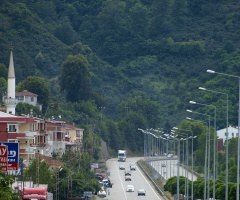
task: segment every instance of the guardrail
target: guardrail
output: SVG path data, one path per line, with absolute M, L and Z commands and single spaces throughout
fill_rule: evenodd
M 138 165 L 148 178 L 154 185 L 159 192 L 160 192 L 162 196 L 166 196 L 164 194 L 164 191 L 159 187 L 155 181 L 144 168 L 140 162 L 138 160 L 137 163 Z

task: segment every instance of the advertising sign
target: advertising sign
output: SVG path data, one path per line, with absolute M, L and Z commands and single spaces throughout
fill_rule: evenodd
M 0 146 L 7 146 L 8 148 L 8 170 L 13 170 L 17 171 L 18 170 L 19 154 L 19 143 L 14 143 L 2 142 L 1 141 Z
M 0 164 L 2 167 L 1 172 L 7 172 L 8 170 L 8 147 L 6 146 L 0 146 Z

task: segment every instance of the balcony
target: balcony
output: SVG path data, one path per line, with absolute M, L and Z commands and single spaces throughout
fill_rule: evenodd
M 30 154 L 34 153 L 34 148 L 28 147 L 26 148 L 20 148 L 19 153 L 22 154 Z
M 47 145 L 44 143 L 33 143 L 29 145 L 32 147 L 45 147 Z

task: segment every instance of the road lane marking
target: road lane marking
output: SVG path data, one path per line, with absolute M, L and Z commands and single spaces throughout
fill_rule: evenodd
M 157 198 L 161 200 L 161 199 L 153 189 L 149 182 L 142 173 L 140 169 L 139 171 L 140 173 L 143 177 L 152 190 L 157 197 Z
M 122 180 L 120 176 L 119 169 L 118 169 L 116 161 L 115 162 L 116 168 L 119 178 L 119 179 L 121 183 L 122 188 L 124 193 L 125 199 L 127 200 L 127 198 L 125 190 L 123 185 Z

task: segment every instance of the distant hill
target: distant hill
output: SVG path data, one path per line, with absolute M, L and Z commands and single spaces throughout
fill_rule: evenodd
M 228 89 L 223 82 L 219 83 L 215 77 L 207 74 L 205 70 L 209 69 L 232 74 L 239 74 L 239 42 L 240 20 L 239 13 L 240 5 L 239 1 L 189 0 L 178 1 L 156 0 L 147 1 L 143 0 L 136 1 L 128 0 L 81 0 L 33 0 L 29 1 L 1 0 L 0 5 L 0 62 L 8 66 L 10 49 L 10 45 L 13 45 L 15 67 L 17 82 L 21 82 L 29 76 L 42 76 L 47 82 L 52 79 L 58 80 L 61 70 L 61 65 L 68 55 L 81 53 L 87 57 L 92 75 L 92 89 L 102 94 L 105 99 L 106 108 L 104 114 L 117 120 L 121 114 L 117 107 L 122 101 L 126 102 L 131 95 L 140 91 L 161 107 L 159 113 L 162 117 L 162 121 L 158 125 L 162 125 L 168 121 L 174 124 L 179 124 L 186 115 L 185 110 L 188 106 L 188 101 L 194 98 L 210 103 L 214 102 L 221 104 L 219 99 L 198 92 L 197 88 L 201 85 L 207 85 L 211 88 L 227 91 Z M 233 103 L 230 107 L 230 113 L 235 114 L 235 101 L 237 88 L 234 84 L 229 99 Z M 58 89 L 50 86 L 53 93 L 59 93 Z M 233 116 L 230 122 L 234 125 L 237 121 Z M 220 113 L 225 109 L 219 109 Z

